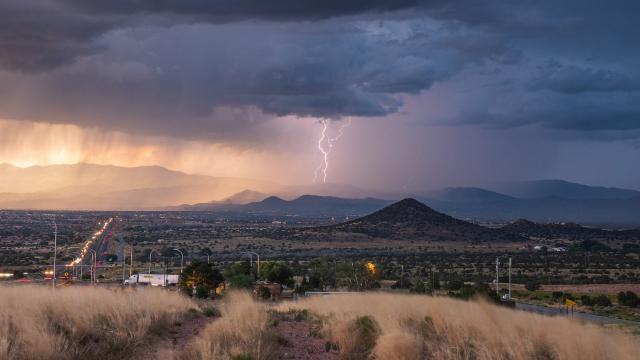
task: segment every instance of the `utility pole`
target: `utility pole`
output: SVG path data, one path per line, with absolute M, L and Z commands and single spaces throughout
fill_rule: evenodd
M 122 252 L 123 257 L 122 262 L 122 283 L 123 285 L 125 280 L 126 262 L 126 258 L 124 250 Z
M 52 288 L 55 289 L 56 285 L 56 267 L 57 247 L 57 233 L 58 231 L 57 224 L 54 217 L 53 223 L 54 227 L 54 248 L 53 265 L 52 284 Z
M 259 279 L 260 277 L 260 256 L 258 253 L 254 252 L 246 252 L 251 256 L 251 260 L 253 255 L 256 255 L 257 259 L 257 275 L 256 279 Z
M 496 257 L 496 293 L 498 296 L 499 298 L 499 268 L 500 262 L 499 257 Z
M 512 259 L 510 256 L 508 266 L 508 282 L 509 280 L 508 287 L 508 300 L 511 300 L 511 273 Z
M 130 277 L 132 276 L 133 262 L 133 245 L 130 245 L 130 264 L 129 273 Z

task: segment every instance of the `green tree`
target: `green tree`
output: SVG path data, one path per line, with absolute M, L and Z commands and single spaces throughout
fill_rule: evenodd
M 251 267 L 249 262 L 247 261 L 243 261 L 239 262 L 235 262 L 231 264 L 224 270 L 224 274 L 226 278 L 229 278 L 238 275 L 251 275 Z
M 327 259 L 318 259 L 320 260 L 315 260 L 310 264 L 309 285 L 310 288 L 319 289 L 323 291 L 329 286 L 334 286 L 336 281 L 336 263 L 332 262 Z
M 261 263 L 260 270 L 261 279 L 262 278 L 270 282 L 273 282 L 288 286 L 293 286 L 293 278 L 292 280 L 293 272 L 286 263 L 281 261 L 274 261 L 272 262 Z
M 228 280 L 230 287 L 237 289 L 249 289 L 253 287 L 254 283 L 254 278 L 252 275 L 242 274 L 238 274 L 225 278 Z
M 207 295 L 212 290 L 218 287 L 220 283 L 225 280 L 218 270 L 214 269 L 212 264 L 208 264 L 205 262 L 195 261 L 185 267 L 179 279 L 179 287 L 187 294 L 191 295 L 194 287 L 201 288 L 200 293 L 206 291 Z

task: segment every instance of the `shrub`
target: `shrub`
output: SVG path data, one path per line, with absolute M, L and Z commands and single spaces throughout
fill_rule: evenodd
M 204 308 L 203 307 L 202 313 L 207 317 L 220 317 L 221 315 L 220 311 L 215 307 L 211 306 L 209 306 Z
M 427 289 L 423 280 L 419 278 L 417 278 L 412 281 L 409 291 L 412 293 L 419 293 L 419 294 L 428 292 L 427 291 Z
M 231 360 L 253 360 L 253 359 L 250 355 L 246 354 L 239 354 L 231 357 Z
M 231 292 L 225 296 L 221 305 L 219 306 L 221 317 L 204 328 L 198 337 L 185 352 L 183 359 L 245 359 L 268 360 L 276 358 L 276 339 L 268 334 L 268 315 L 264 306 L 254 300 L 250 294 L 245 292 Z
M 525 288 L 529 291 L 535 291 L 539 290 L 541 286 L 539 282 L 535 281 L 529 281 L 525 283 Z
M 552 296 L 553 300 L 557 301 L 563 298 L 564 294 L 564 292 L 560 291 L 554 291 L 553 293 L 552 291 Z
M 340 347 L 341 353 L 345 359 L 367 359 L 370 355 L 375 346 L 378 339 L 381 333 L 381 329 L 376 320 L 370 316 L 360 316 L 353 320 L 353 321 L 349 327 L 349 332 L 352 334 L 349 342 L 343 342 Z
M 460 280 L 452 280 L 447 283 L 447 289 L 450 290 L 455 291 L 460 290 L 463 285 L 464 285 L 464 282 Z
M 587 295 L 583 295 L 580 300 L 581 300 L 582 305 L 589 306 L 594 306 L 595 304 L 595 303 L 594 299 Z
M 636 307 L 640 306 L 640 299 L 637 294 L 631 291 L 628 291 L 624 292 L 620 292 L 617 297 L 620 304 L 631 307 Z
M 209 297 L 209 289 L 204 285 L 200 285 L 196 287 L 196 289 L 195 296 L 198 298 L 205 299 Z
M 594 305 L 602 306 L 604 307 L 608 307 L 612 305 L 611 300 L 605 295 L 598 295 L 593 298 Z
M 271 299 L 271 293 L 269 289 L 269 288 L 262 286 L 258 288 L 258 297 L 265 300 Z

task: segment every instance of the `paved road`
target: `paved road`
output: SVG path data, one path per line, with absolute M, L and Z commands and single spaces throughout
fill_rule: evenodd
M 567 316 L 566 311 L 563 309 L 523 303 L 516 303 L 516 309 L 551 316 L 559 316 L 572 318 L 596 323 L 601 324 L 620 324 L 640 326 L 640 322 L 633 321 L 609 317 L 603 316 L 580 312 L 573 312 L 573 315 Z

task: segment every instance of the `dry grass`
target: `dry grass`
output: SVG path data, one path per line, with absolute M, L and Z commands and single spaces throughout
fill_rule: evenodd
M 182 355 L 183 359 L 200 359 L 205 360 L 239 359 L 266 360 L 276 358 L 274 339 L 268 331 L 268 325 L 269 315 L 265 306 L 255 301 L 249 293 L 241 292 L 232 292 L 226 296 L 223 303 L 219 306 L 221 317 L 206 327 L 188 350 Z
M 372 356 L 378 359 L 531 359 L 637 359 L 640 352 L 640 343 L 638 339 L 593 325 L 583 324 L 563 318 L 554 318 L 502 308 L 481 302 L 466 302 L 438 297 L 372 293 L 309 298 L 295 303 L 284 303 L 279 306 L 279 311 L 289 311 L 293 309 L 308 309 L 324 320 L 324 332 L 327 339 L 338 344 L 342 359 L 360 359 Z M 376 327 L 380 329 L 373 336 L 375 342 L 366 348 L 371 337 L 364 336 L 365 342 L 358 340 Z M 373 325 L 362 326 L 363 317 L 373 320 Z
M 17 359 L 75 359 L 126 358 L 133 347 L 149 340 L 150 336 L 161 333 L 178 321 L 189 308 L 196 307 L 193 303 L 181 295 L 155 289 L 116 291 L 98 288 L 61 288 L 54 290 L 43 287 L 19 286 L 21 287 L 0 287 L 0 360 Z

